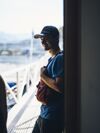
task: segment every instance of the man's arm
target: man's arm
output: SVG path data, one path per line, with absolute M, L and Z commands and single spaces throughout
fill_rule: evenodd
M 57 77 L 55 80 L 51 78 L 49 78 L 46 74 L 45 76 L 44 70 L 45 72 L 45 68 L 43 66 L 41 69 L 40 76 L 42 81 L 45 81 L 43 82 L 49 86 L 49 87 L 57 92 L 62 93 L 64 91 L 62 90 L 61 89 L 59 86 L 63 81 L 64 80 L 60 77 Z

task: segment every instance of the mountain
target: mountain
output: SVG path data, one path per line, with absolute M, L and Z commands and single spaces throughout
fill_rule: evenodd
M 22 40 L 26 40 L 31 38 L 31 34 L 26 33 L 28 34 L 9 34 L 4 32 L 0 32 L 0 43 L 16 43 Z

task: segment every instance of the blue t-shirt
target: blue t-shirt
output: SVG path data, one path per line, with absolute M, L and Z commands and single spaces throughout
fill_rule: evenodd
M 60 119 L 60 116 L 64 114 L 61 113 L 63 113 L 64 105 L 63 107 L 64 103 L 63 98 L 64 100 L 63 94 L 61 94 L 60 96 L 59 94 L 59 99 L 57 99 L 57 100 L 50 103 L 51 104 L 43 105 L 41 107 L 41 111 L 40 115 L 42 118 L 55 120 Z M 47 69 L 48 75 L 50 78 L 55 79 L 57 78 L 55 77 L 62 77 L 63 79 L 64 75 L 64 65 L 63 52 L 61 52 L 57 54 L 54 58 L 50 58 L 48 61 Z M 61 89 L 64 89 L 64 83 L 63 83 L 60 85 Z

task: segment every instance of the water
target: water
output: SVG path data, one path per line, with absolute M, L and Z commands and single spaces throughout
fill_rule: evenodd
M 24 56 L 20 55 L 12 55 L 14 56 L 8 55 L 10 56 L 6 55 L 1 55 L 0 58 L 0 63 L 2 63 L 7 64 L 5 63 L 14 64 L 28 64 L 28 63 L 36 61 L 38 59 L 43 56 L 43 53 L 39 53 L 39 54 L 36 53 L 35 55 L 34 53 L 31 60 L 30 56 L 28 56 L 22 55 Z

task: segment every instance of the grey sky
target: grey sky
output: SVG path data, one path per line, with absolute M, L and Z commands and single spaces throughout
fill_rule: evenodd
M 46 25 L 54 25 L 58 27 L 62 26 L 63 24 L 63 0 L 0 0 L 0 31 L 12 33 L 24 33 L 31 32 L 32 30 L 32 28 L 35 32 L 39 32 L 42 27 Z

